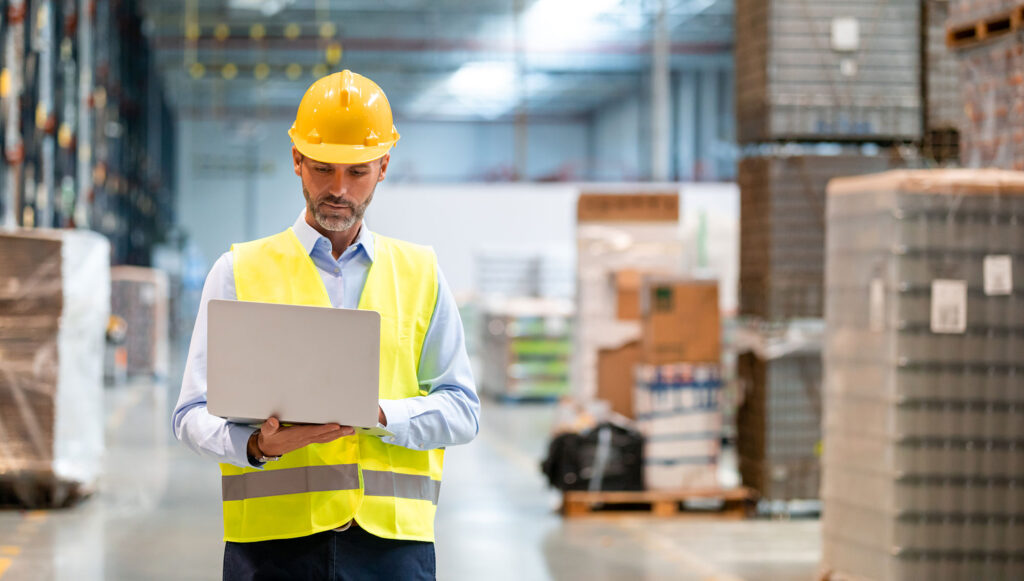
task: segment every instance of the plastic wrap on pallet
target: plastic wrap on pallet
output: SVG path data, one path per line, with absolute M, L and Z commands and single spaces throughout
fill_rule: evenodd
M 976 579 L 1024 579 L 1024 487 L 1024 396 L 1020 378 L 1024 376 L 1024 299 L 1021 294 L 1024 276 L 1024 173 L 996 170 L 900 171 L 835 181 L 829 186 L 827 264 L 827 333 L 825 355 L 824 558 L 827 568 L 880 581 L 941 578 Z
M 25 503 L 38 499 L 35 488 L 71 487 L 71 494 L 87 492 L 95 483 L 100 472 L 103 447 L 102 367 L 105 330 L 109 313 L 110 285 L 109 262 L 110 244 L 100 235 L 85 231 L 15 231 L 0 233 L 0 484 L 15 484 L 16 494 L 26 493 Z M 52 489 L 46 502 L 60 503 Z
M 825 331 L 824 319 L 795 319 L 782 323 L 771 323 L 749 324 L 738 327 L 734 332 L 734 343 L 736 353 L 751 352 L 763 360 L 772 360 L 795 354 L 820 354 L 824 343 Z
M 1024 30 L 1019 30 L 959 51 L 965 111 L 961 127 L 961 162 L 965 167 L 978 168 L 993 167 L 1011 170 L 1024 170 L 1024 93 L 1021 89 L 1024 84 Z
M 135 375 L 148 375 L 163 379 L 168 373 L 169 313 L 168 278 L 165 272 L 150 268 L 130 266 L 116 266 L 111 269 L 111 310 L 113 314 L 122 317 L 128 326 L 125 342 L 127 361 L 127 373 Z
M 722 382 L 721 367 L 716 364 L 672 364 L 668 365 L 637 365 L 634 404 L 637 426 L 646 438 L 644 457 L 645 484 L 648 489 L 675 490 L 690 487 L 717 487 L 717 471 L 722 430 L 721 397 Z

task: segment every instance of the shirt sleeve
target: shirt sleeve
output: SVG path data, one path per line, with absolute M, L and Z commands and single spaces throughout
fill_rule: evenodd
M 236 300 L 237 296 L 234 285 L 232 254 L 228 251 L 217 260 L 206 279 L 186 362 L 180 395 L 172 416 L 174 435 L 188 447 L 202 456 L 242 467 L 261 467 L 261 463 L 251 464 L 248 460 L 247 447 L 248 439 L 255 430 L 249 426 L 229 422 L 222 418 L 210 414 L 207 410 L 207 318 L 208 303 L 212 299 Z
M 380 400 L 380 406 L 387 420 L 386 428 L 395 436 L 382 438 L 384 442 L 416 450 L 425 450 L 467 443 L 475 437 L 479 430 L 480 404 L 465 345 L 465 334 L 455 300 L 440 269 L 438 269 L 438 290 L 434 313 L 426 334 L 420 358 L 418 373 L 419 384 L 428 391 L 428 395 L 396 400 Z

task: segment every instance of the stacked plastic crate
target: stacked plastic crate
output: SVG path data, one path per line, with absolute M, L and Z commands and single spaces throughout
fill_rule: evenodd
M 829 188 L 827 266 L 827 340 L 825 360 L 824 557 L 826 567 L 847 576 L 877 580 L 1024 579 L 1024 392 L 1021 388 L 1024 302 L 1020 293 L 1024 278 L 1024 174 L 997 170 L 897 171 L 833 181 Z

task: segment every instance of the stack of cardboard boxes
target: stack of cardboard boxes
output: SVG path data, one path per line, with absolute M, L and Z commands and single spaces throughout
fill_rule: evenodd
M 109 243 L 100 235 L 85 231 L 41 231 L 25 230 L 0 234 L 0 502 L 16 501 L 27 507 L 60 506 L 90 491 L 98 478 L 103 444 L 102 370 L 104 333 L 109 313 Z
M 579 318 L 577 326 L 577 389 L 585 390 L 592 385 L 591 395 L 609 402 L 612 410 L 635 420 L 648 441 L 645 448 L 645 484 L 649 489 L 674 489 L 715 486 L 721 434 L 720 318 L 717 282 L 691 281 L 681 274 L 683 254 L 678 225 L 678 194 L 582 194 L 579 203 Z

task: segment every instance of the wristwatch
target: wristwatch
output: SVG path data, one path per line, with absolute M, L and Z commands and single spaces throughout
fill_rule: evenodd
M 258 441 L 259 430 L 255 430 L 250 437 L 250 441 L 255 438 L 257 440 L 253 442 L 255 450 L 261 455 L 255 456 L 250 455 L 249 458 L 251 462 L 265 463 L 267 462 L 280 460 L 281 456 L 268 456 L 263 453 L 259 446 Z

